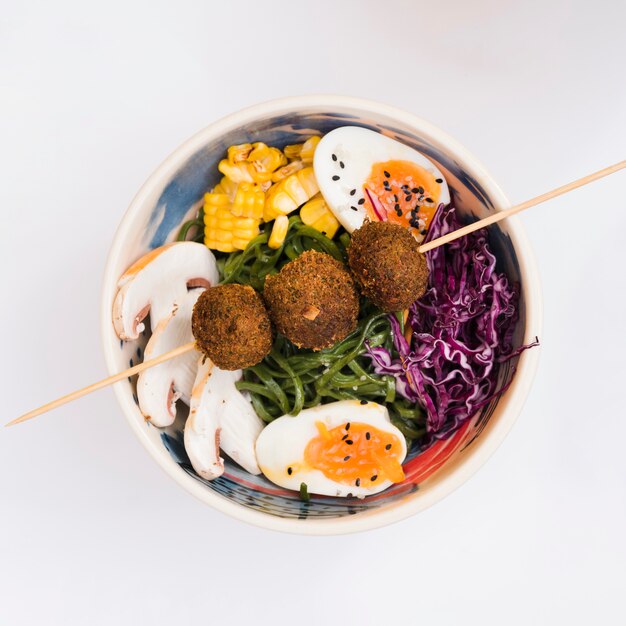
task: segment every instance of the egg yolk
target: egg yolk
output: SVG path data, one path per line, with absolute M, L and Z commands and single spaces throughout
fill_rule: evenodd
M 416 233 L 425 235 L 437 208 L 440 195 L 440 186 L 444 179 L 437 178 L 427 170 L 410 161 L 392 160 L 387 162 L 375 163 L 364 185 L 365 206 L 372 221 L 387 220 L 401 225 Z
M 405 476 L 399 459 L 403 451 L 401 443 L 396 436 L 364 423 L 349 422 L 329 430 L 323 422 L 315 422 L 320 434 L 309 441 L 305 449 L 304 458 L 307 465 L 322 472 L 329 479 L 342 484 L 360 487 L 372 487 L 381 481 L 388 480 L 395 483 L 403 481 Z

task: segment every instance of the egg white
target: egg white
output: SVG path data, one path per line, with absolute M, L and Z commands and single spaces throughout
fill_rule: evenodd
M 320 470 L 307 468 L 304 459 L 305 449 L 310 440 L 320 435 L 315 422 L 323 422 L 329 430 L 347 422 L 364 423 L 395 436 L 399 440 L 402 447 L 400 462 L 406 457 L 406 442 L 400 431 L 391 424 L 386 406 L 371 402 L 362 406 L 358 400 L 343 400 L 303 410 L 298 416 L 285 415 L 273 421 L 264 428 L 256 442 L 256 451 L 257 461 L 264 475 L 272 482 L 288 489 L 299 490 L 301 483 L 305 482 L 309 493 L 332 496 L 349 496 L 362 497 L 380 492 L 392 485 L 392 481 L 384 480 L 372 487 L 357 487 L 336 482 L 328 478 Z M 287 474 L 287 467 L 292 467 L 292 475 Z
M 450 193 L 443 174 L 432 161 L 419 152 L 400 142 L 368 129 L 354 126 L 338 127 L 325 135 L 317 146 L 314 157 L 314 172 L 321 192 L 327 204 L 338 220 L 349 233 L 360 227 L 367 216 L 363 203 L 359 204 L 359 200 L 363 199 L 363 186 L 370 174 L 373 164 L 393 160 L 401 160 L 413 162 L 433 174 L 434 178 L 441 178 L 439 202 L 447 205 L 450 201 Z M 352 189 L 357 191 L 351 195 Z

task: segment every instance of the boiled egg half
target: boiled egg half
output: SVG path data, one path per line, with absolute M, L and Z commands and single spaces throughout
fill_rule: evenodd
M 303 410 L 297 417 L 286 415 L 275 420 L 264 428 L 256 442 L 257 461 L 264 475 L 273 483 L 292 490 L 299 490 L 304 482 L 309 493 L 331 496 L 363 497 L 377 493 L 405 479 L 402 465 L 407 453 L 405 439 L 399 430 L 391 424 L 387 410 L 384 406 L 373 402 L 363 404 L 357 400 L 344 400 Z
M 319 187 L 326 202 L 338 220 L 349 233 L 361 226 L 365 219 L 390 221 L 406 226 L 419 241 L 423 239 L 439 204 L 450 204 L 450 194 L 445 178 L 436 165 L 421 153 L 406 145 L 372 130 L 354 126 L 346 126 L 335 129 L 324 136 L 317 147 L 314 157 L 314 171 Z

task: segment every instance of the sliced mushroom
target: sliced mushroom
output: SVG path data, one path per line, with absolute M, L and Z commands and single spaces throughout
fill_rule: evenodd
M 176 403 L 179 398 L 189 405 L 196 374 L 199 354 L 194 349 L 179 356 L 140 373 L 137 383 L 137 393 L 140 409 L 145 417 L 157 427 L 164 427 L 173 423 L 176 416 Z M 144 359 L 148 360 L 156 357 L 193 340 L 191 318 L 194 306 L 203 289 L 195 289 L 186 293 L 175 303 L 169 316 L 159 321 L 153 331 L 144 351 Z
M 185 425 L 184 434 L 184 446 L 193 467 L 200 476 L 208 480 L 212 480 L 222 475 L 224 468 L 224 462 L 219 453 L 220 443 L 220 411 L 213 405 L 219 403 L 218 399 L 213 400 L 215 393 L 209 384 L 214 367 L 209 359 L 200 358 L 199 364 L 190 402 L 190 412 Z
M 170 315 L 174 302 L 178 300 L 192 287 L 207 287 L 217 284 L 219 277 L 215 258 L 209 249 L 202 244 L 193 242 L 175 242 L 159 247 L 143 256 L 128 269 L 118 281 L 119 290 L 116 296 L 113 307 L 113 319 L 115 330 L 120 338 L 126 340 L 136 339 L 144 327 L 143 321 L 150 312 L 153 331 L 160 321 Z
M 254 410 L 247 396 L 243 394 L 236 388 L 235 383 L 242 378 L 242 370 L 228 371 L 222 370 L 212 364 L 208 358 L 198 366 L 198 372 L 192 395 L 190 414 L 185 427 L 184 440 L 186 451 L 195 470 L 204 478 L 211 479 L 220 475 L 223 471 L 223 460 L 219 455 L 219 448 L 251 474 L 258 474 L 262 473 L 256 461 L 255 442 L 263 427 L 263 423 Z

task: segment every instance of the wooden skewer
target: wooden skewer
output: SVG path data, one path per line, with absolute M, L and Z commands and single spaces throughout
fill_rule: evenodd
M 620 162 L 545 193 L 506 210 L 495 213 L 483 219 L 456 230 L 425 244 L 420 247 L 420 252 L 424 253 L 480 229 L 507 218 L 526 209 L 561 195 L 570 191 L 616 172 L 626 167 L 626 160 Z
M 485 218 L 434 240 L 420 247 L 420 252 L 424 253 L 489 225 L 498 222 L 524 210 L 618 171 L 626 167 L 626 160 L 620 162 L 538 196 L 504 211 L 498 212 Z M 25 421 L 107 386 L 190 351 L 195 347 L 195 342 L 190 342 L 155 358 L 144 362 L 98 382 L 66 395 L 29 412 L 9 422 L 4 426 L 11 426 Z M 408 315 L 408 311 L 404 311 L 405 321 Z M 410 341 L 410 335 L 407 331 L 406 339 Z
M 5 428 L 25 421 L 77 399 L 90 393 L 148 369 L 194 349 L 196 341 L 192 341 L 159 356 L 134 366 L 126 370 L 66 395 L 31 411 L 5 424 Z

